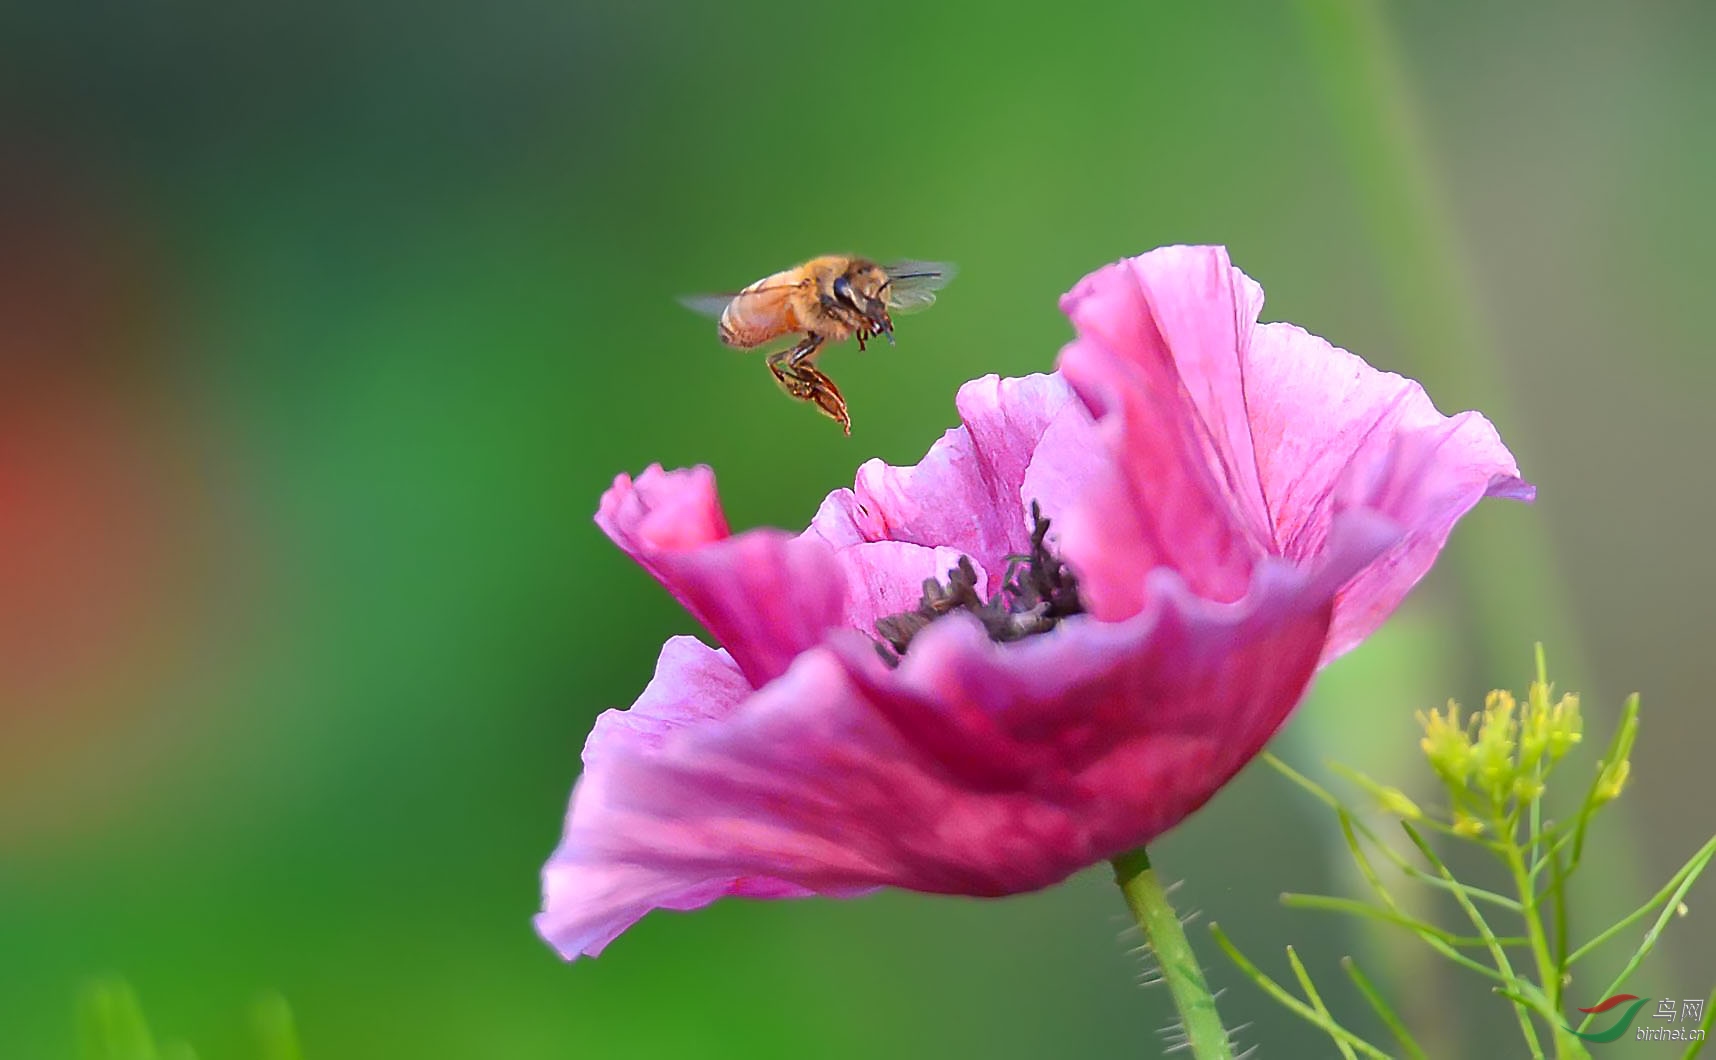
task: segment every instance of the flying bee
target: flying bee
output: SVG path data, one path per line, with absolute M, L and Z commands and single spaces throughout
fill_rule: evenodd
M 850 419 L 846 401 L 833 381 L 816 366 L 815 359 L 824 346 L 855 337 L 861 351 L 871 337 L 884 336 L 894 344 L 892 312 L 923 308 L 934 302 L 937 291 L 954 277 L 954 267 L 948 263 L 905 261 L 884 265 L 849 255 L 825 255 L 768 276 L 732 294 L 693 296 L 682 300 L 692 310 L 719 317 L 718 336 L 728 346 L 751 351 L 787 336 L 799 336 L 792 346 L 768 354 L 767 365 L 783 390 L 795 399 L 812 402 L 850 434 Z

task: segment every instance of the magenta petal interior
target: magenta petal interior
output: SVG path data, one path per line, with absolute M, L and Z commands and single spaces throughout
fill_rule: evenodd
M 709 468 L 667 472 L 653 465 L 634 482 L 621 475 L 603 498 L 596 521 L 611 538 L 668 589 L 733 657 L 753 685 L 761 685 L 783 671 L 799 653 L 818 643 L 826 632 L 840 622 L 846 594 L 827 547 L 815 540 L 766 528 L 728 536 Z
M 1158 577 L 1151 610 L 1124 623 L 1072 622 L 1048 636 L 1005 648 L 989 643 L 968 620 L 935 625 L 897 671 L 887 669 L 861 641 L 842 637 L 802 656 L 780 678 L 720 714 L 696 717 L 654 739 L 629 739 L 601 749 L 601 778 L 580 800 L 555 861 L 544 927 L 566 952 L 623 929 L 640 911 L 604 898 L 616 880 L 628 881 L 654 904 L 679 908 L 764 882 L 783 893 L 849 894 L 880 884 L 951 893 L 996 895 L 1036 889 L 1158 834 L 1198 807 L 1274 733 L 1317 666 L 1336 587 L 1392 540 L 1393 528 L 1360 520 L 1339 528 L 1328 562 L 1310 571 L 1271 561 L 1242 600 L 1226 605 L 1199 600 L 1169 571 Z M 734 688 L 711 650 L 688 644 L 662 665 L 668 692 Z M 558 919 L 559 895 L 585 914 L 575 921 Z M 651 687 L 651 711 L 675 700 Z

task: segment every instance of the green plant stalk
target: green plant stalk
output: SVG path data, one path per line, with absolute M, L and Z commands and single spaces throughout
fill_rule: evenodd
M 1494 832 L 1501 840 L 1501 853 L 1520 896 L 1524 923 L 1541 985 L 1554 1008 L 1559 1012 L 1564 969 L 1551 952 L 1533 882 L 1526 864 L 1526 855 L 1518 843 L 1516 821 L 1497 816 L 1492 822 Z M 1557 1060 L 1586 1060 L 1589 1056 L 1577 1037 L 1556 1021 L 1549 1020 Z M 1537 800 L 1532 800 L 1531 821 L 1537 821 Z M 1535 847 L 1536 839 L 1528 836 L 1528 842 Z
M 1396 907 L 1393 899 L 1376 875 L 1359 848 L 1356 836 L 1361 834 L 1400 871 L 1408 877 L 1427 886 L 1450 892 L 1458 890 L 1468 897 L 1517 912 L 1520 908 L 1518 901 L 1497 893 L 1448 881 L 1440 876 L 1426 872 L 1413 865 L 1379 838 L 1372 829 L 1350 814 L 1340 802 L 1324 788 L 1295 770 L 1267 750 L 1260 756 L 1265 762 L 1335 812 L 1341 823 L 1348 845 L 1365 876 L 1366 880 L 1391 909 Z
M 1566 960 L 1569 966 L 1578 962 L 1622 931 L 1650 914 L 1652 910 L 1666 903 L 1673 909 L 1716 854 L 1716 837 L 1713 837 L 1684 865 L 1670 879 L 1667 884 L 1642 905 L 1589 941 L 1575 950 Z
M 1604 996 L 1612 995 L 1620 989 L 1622 984 L 1634 973 L 1653 948 L 1672 917 L 1676 915 L 1685 895 L 1696 881 L 1704 866 L 1709 862 L 1712 849 L 1716 847 L 1716 836 L 1677 877 L 1684 875 L 1680 882 L 1668 899 L 1659 915 L 1621 971 L 1603 992 Z M 1588 1014 L 1578 1027 L 1582 1031 L 1588 1027 L 1594 1016 Z
M 1458 936 L 1402 912 L 1395 908 L 1378 907 L 1357 900 L 1328 896 L 1287 892 L 1280 896 L 1283 907 L 1339 913 L 1401 927 L 1416 934 L 1438 940 L 1447 946 L 1471 948 L 1488 947 L 1492 940 L 1476 936 Z M 1517 947 L 1529 945 L 1529 938 L 1517 936 L 1498 936 L 1492 941 L 1504 947 Z
M 1449 674 L 1459 673 L 1463 662 L 1454 630 L 1427 614 L 1407 609 L 1376 632 L 1360 654 L 1320 674 L 1312 702 L 1282 736 L 1305 763 L 1320 761 L 1328 769 L 1338 760 L 1363 760 L 1376 776 L 1410 777 L 1420 759 L 1416 742 L 1396 739 L 1401 718 L 1374 709 L 1377 687 L 1386 685 L 1400 702 L 1437 702 L 1442 697 Z M 1453 1006 L 1454 978 L 1432 950 L 1417 945 L 1408 933 L 1364 931 L 1353 936 L 1354 955 L 1386 984 L 1412 984 L 1410 997 L 1401 998 L 1403 1019 L 1420 1029 L 1425 1050 L 1438 1057 L 1461 1052 L 1460 1029 L 1441 1016 Z M 1345 857 L 1342 845 L 1317 843 L 1332 881 L 1340 880 L 1340 889 L 1368 885 L 1366 864 Z M 1403 887 L 1396 912 L 1420 918 L 1434 908 L 1442 882 L 1395 863 L 1394 869 L 1434 890 L 1426 894 Z M 1432 789 L 1410 783 L 1403 787 L 1413 798 L 1428 794 Z M 1362 818 L 1354 826 L 1373 830 Z M 1379 820 L 1393 816 L 1384 809 Z
M 1552 885 L 1551 894 L 1554 907 L 1555 947 L 1555 962 L 1563 977 L 1553 995 L 1558 1008 L 1565 988 L 1565 979 L 1571 966 L 1566 893 L 1565 889 L 1566 877 L 1561 861 L 1559 850 L 1552 848 L 1550 855 L 1552 859 Z M 1535 876 L 1528 876 L 1528 880 L 1535 887 Z
M 1399 1016 L 1376 989 L 1352 957 L 1347 957 L 1342 960 L 1343 967 L 1355 985 L 1412 1060 L 1427 1060 L 1427 1056 L 1410 1033 Z
M 1144 848 L 1140 847 L 1113 860 L 1116 881 L 1158 962 L 1162 979 L 1167 985 L 1184 1026 L 1190 1053 L 1197 1060 L 1232 1060 L 1233 1055 L 1215 1003 L 1180 920 L 1176 914 Z
M 1295 997 L 1277 982 L 1265 974 L 1238 950 L 1216 923 L 1210 923 L 1210 932 L 1217 943 L 1240 970 L 1261 989 L 1285 1007 L 1338 1041 L 1343 1042 L 1372 1060 L 1392 1060 L 1394 1059 L 1334 1021 L 1327 1013 L 1311 1007 Z
M 1455 890 L 1455 898 L 1489 946 L 1491 957 L 1504 983 L 1519 983 L 1503 948 L 1496 941 L 1495 935 L 1482 915 L 1461 890 Z M 1458 882 L 1446 865 L 1416 830 L 1403 821 L 1401 826 L 1409 838 L 1442 877 L 1452 883 Z M 1542 1060 L 1543 1054 L 1531 1017 L 1530 1008 L 1525 1004 L 1516 1000 L 1514 1007 L 1521 1031 L 1535 1060 Z
M 1333 1016 L 1321 998 L 1310 976 L 1293 947 L 1288 946 L 1286 951 L 1290 965 L 1309 1003 L 1318 1014 L 1333 1023 Z M 1339 1037 L 1334 1037 L 1333 1041 L 1344 1060 L 1358 1060 L 1352 1046 Z

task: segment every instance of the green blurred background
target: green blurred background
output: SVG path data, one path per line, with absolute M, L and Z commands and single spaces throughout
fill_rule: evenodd
M 1387 776 L 1414 750 L 1410 711 L 1526 679 L 1535 638 L 1605 737 L 1622 694 L 1642 690 L 1647 717 L 1628 812 L 1599 833 L 1609 865 L 1585 893 L 1595 915 L 1637 900 L 1711 831 L 1712 521 L 1708 296 L 1716 179 L 1716 8 L 1706 2 L 1398 5 L 1352 69 L 1315 27 L 1341 4 L 1018 5 L 691 3 L 16 4 L 0 8 L 0 1058 L 75 1056 L 73 998 L 90 975 L 119 972 L 136 985 L 158 1029 L 216 1058 L 250 1056 L 243 1011 L 265 989 L 291 999 L 309 1058 L 1157 1056 L 1167 995 L 1136 987 L 1120 900 L 1100 869 L 1033 897 L 983 902 L 891 894 L 857 902 L 723 903 L 695 915 L 653 915 L 597 961 L 563 966 L 529 924 L 591 718 L 637 695 L 663 638 L 693 628 L 666 596 L 600 537 L 589 518 L 611 476 L 656 462 L 715 466 L 733 525 L 798 525 L 870 455 L 909 463 L 953 421 L 952 392 L 969 376 L 1046 370 L 1069 333 L 1055 299 L 1086 270 L 1166 242 L 1222 242 L 1271 295 L 1267 311 L 1429 383 L 1441 407 L 1489 410 L 1542 495 L 1538 506 L 1486 505 L 1386 633 L 1329 671 L 1276 749 L 1309 765 L 1330 754 Z M 957 260 L 964 271 L 933 312 L 902 321 L 900 346 L 827 358 L 855 413 L 854 437 L 779 395 L 759 361 L 728 351 L 673 296 L 732 286 L 832 249 Z M 1346 887 L 1332 826 L 1267 770 L 1252 770 L 1156 851 L 1181 893 L 1278 973 L 1280 946 L 1296 941 L 1348 1012 L 1334 958 L 1380 944 L 1273 902 L 1278 891 Z M 1399 963 L 1395 988 L 1453 1056 L 1513 1056 L 1509 1013 L 1478 987 Z M 1274 1057 L 1329 1053 L 1211 954 L 1226 1017 Z M 1653 981 L 1665 995 L 1703 997 L 1716 973 L 1705 886 L 1662 950 Z M 1390 137 L 1424 147 L 1406 184 L 1389 175 Z M 1374 143 L 1363 132 L 1366 108 L 1391 115 Z

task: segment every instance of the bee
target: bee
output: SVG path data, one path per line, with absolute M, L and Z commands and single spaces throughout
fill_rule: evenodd
M 694 296 L 682 300 L 690 309 L 719 318 L 718 337 L 728 346 L 751 351 L 787 336 L 797 336 L 795 344 L 767 355 L 767 366 L 784 391 L 795 399 L 807 401 L 852 433 L 847 403 L 835 383 L 814 364 L 824 346 L 855 337 L 862 351 L 868 340 L 882 335 L 894 344 L 892 312 L 926 307 L 935 301 L 937 291 L 953 278 L 955 269 L 948 263 L 904 261 L 884 265 L 849 255 L 824 255 L 760 279 L 736 293 Z

